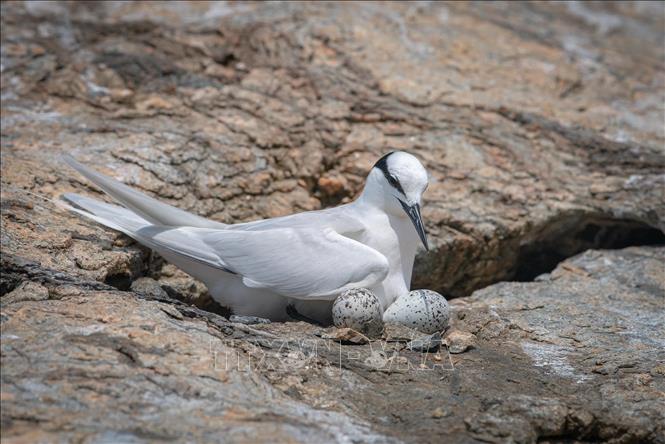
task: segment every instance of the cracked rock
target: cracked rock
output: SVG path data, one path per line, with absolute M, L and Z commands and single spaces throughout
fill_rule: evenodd
M 665 375 L 662 362 L 665 232 L 662 4 L 655 2 L 546 3 L 272 2 L 2 2 L 1 273 L 2 440 L 10 442 L 217 442 L 420 442 L 663 442 Z M 320 328 L 303 322 L 248 325 L 229 322 L 224 308 L 211 305 L 206 288 L 125 236 L 58 208 L 52 201 L 68 191 L 106 199 L 59 163 L 64 153 L 161 201 L 227 224 L 323 208 L 351 201 L 362 189 L 368 169 L 383 154 L 399 148 L 419 157 L 432 177 L 421 206 L 431 249 L 416 258 L 411 288 L 428 288 L 447 296 L 452 312 L 446 343 L 459 354 L 404 352 L 402 344 L 424 335 L 388 326 L 383 340 L 342 332 L 358 344 L 322 338 Z

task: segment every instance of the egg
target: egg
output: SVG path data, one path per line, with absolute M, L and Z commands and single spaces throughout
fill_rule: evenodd
M 424 333 L 430 334 L 443 331 L 449 326 L 451 314 L 450 306 L 445 298 L 440 294 L 434 291 L 424 289 L 422 290 L 414 290 L 400 297 L 392 304 L 388 307 L 383 316 L 384 322 L 396 322 Z
M 381 304 L 378 298 L 369 290 L 361 288 L 346 290 L 334 301 L 332 309 L 333 321 L 334 325 L 339 328 L 350 328 L 359 332 L 370 338 L 379 338 L 383 332 L 384 327 Z

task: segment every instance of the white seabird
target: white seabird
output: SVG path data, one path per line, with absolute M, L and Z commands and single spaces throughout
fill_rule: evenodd
M 242 316 L 255 316 L 281 321 L 300 316 L 325 324 L 330 324 L 332 301 L 345 290 L 363 287 L 372 291 L 379 299 L 384 312 L 398 297 L 409 293 L 413 266 L 419 240 L 428 248 L 426 236 L 420 213 L 421 197 L 428 184 L 427 172 L 417 158 L 405 152 L 398 151 L 382 156 L 370 171 L 363 191 L 355 201 L 333 208 L 244 223 L 227 225 L 192 214 L 161 202 L 82 165 L 69 156 L 64 157 L 67 163 L 125 207 L 117 206 L 68 192 L 63 197 L 73 205 L 68 208 L 101 224 L 124 233 L 162 255 L 165 259 L 205 284 L 216 301 Z

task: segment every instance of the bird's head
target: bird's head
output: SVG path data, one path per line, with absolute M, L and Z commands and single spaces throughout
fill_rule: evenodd
M 373 200 L 379 204 L 387 213 L 400 217 L 409 217 L 426 249 L 428 249 L 428 243 L 420 211 L 421 197 L 428 185 L 428 175 L 426 169 L 415 156 L 402 151 L 395 151 L 381 157 L 376 163 L 369 174 L 365 192 L 373 196 Z

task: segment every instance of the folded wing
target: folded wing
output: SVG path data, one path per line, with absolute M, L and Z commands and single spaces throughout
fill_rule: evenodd
M 346 289 L 358 287 L 370 287 L 385 279 L 389 268 L 387 259 L 379 252 L 363 244 L 338 233 L 331 228 L 278 228 L 252 231 L 190 227 L 173 227 L 154 225 L 127 209 L 74 194 L 65 194 L 65 199 L 78 207 L 70 209 L 97 222 L 124 233 L 156 251 L 180 258 L 178 263 L 186 270 L 200 269 L 193 265 L 199 263 L 209 268 L 240 275 L 245 285 L 255 288 L 264 288 L 281 295 L 300 299 L 331 300 Z
M 184 227 L 150 234 L 148 230 L 140 230 L 137 234 L 142 237 L 149 237 L 152 242 L 176 250 L 181 249 L 188 239 L 196 239 L 196 244 L 201 242 L 208 247 L 205 251 L 214 251 L 219 259 L 215 262 L 242 276 L 244 285 L 256 288 L 265 288 L 284 296 L 305 299 L 333 299 L 341 292 L 350 288 L 372 286 L 386 278 L 389 268 L 387 259 L 376 250 L 337 233 L 331 229 L 302 228 L 298 229 L 283 228 L 259 231 L 215 230 Z M 208 253 L 197 258 L 203 261 L 209 261 Z M 187 250 L 188 256 L 197 253 Z

